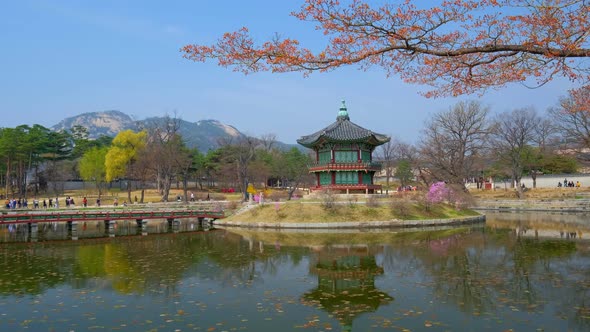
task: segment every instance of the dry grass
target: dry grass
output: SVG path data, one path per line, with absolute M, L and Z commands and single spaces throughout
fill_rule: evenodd
M 323 208 L 321 203 L 315 203 L 296 201 L 290 201 L 285 203 L 267 204 L 255 207 L 241 214 L 230 216 L 226 219 L 230 221 L 253 222 L 314 222 L 318 223 L 327 222 L 366 221 L 386 221 L 394 219 L 419 220 L 429 219 L 448 218 L 471 215 L 477 215 L 477 213 L 469 210 L 457 210 L 450 206 L 444 205 L 439 205 L 432 208 L 428 211 L 415 204 L 410 205 L 410 211 L 404 216 L 399 216 L 394 212 L 388 204 L 372 207 L 361 204 L 336 204 L 334 208 L 329 209 Z
M 584 197 L 590 197 L 590 187 L 572 188 L 559 188 L 543 188 L 527 189 L 524 193 L 526 199 L 572 199 Z M 477 199 L 516 199 L 517 197 L 514 189 L 509 188 L 507 189 L 485 190 L 474 190 L 469 192 Z

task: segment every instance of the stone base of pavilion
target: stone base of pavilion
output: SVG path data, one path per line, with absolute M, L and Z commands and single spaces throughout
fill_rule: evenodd
M 326 190 L 330 190 L 342 194 L 382 194 L 382 185 L 368 185 L 364 184 L 352 185 L 344 185 L 334 184 L 332 185 L 326 185 L 310 187 L 310 191 L 314 192 Z
M 339 229 L 375 229 L 398 228 L 412 228 L 435 227 L 463 225 L 485 223 L 486 218 L 484 214 L 477 216 L 472 216 L 456 218 L 421 220 L 401 220 L 377 221 L 324 222 L 253 222 L 231 221 L 220 219 L 213 222 L 214 226 L 219 226 L 251 228 L 282 229 L 330 229 L 334 230 Z

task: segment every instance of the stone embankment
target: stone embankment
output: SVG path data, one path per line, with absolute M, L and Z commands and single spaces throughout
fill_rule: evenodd
M 256 228 L 292 229 L 294 228 L 303 229 L 358 229 L 381 228 L 396 228 L 436 226 L 458 225 L 485 222 L 485 215 L 474 216 L 458 218 L 419 220 L 401 220 L 379 221 L 321 222 L 316 223 L 312 222 L 251 222 L 229 221 L 219 219 L 214 222 L 214 225 L 221 226 Z
M 471 208 L 477 210 L 517 211 L 537 211 L 558 212 L 579 213 L 590 212 L 590 199 L 583 198 L 585 199 L 523 199 L 525 200 L 509 199 L 477 200 Z

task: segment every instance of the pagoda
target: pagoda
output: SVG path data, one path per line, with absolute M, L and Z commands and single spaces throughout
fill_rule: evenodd
M 316 180 L 316 185 L 310 189 L 315 190 L 329 189 L 347 193 L 354 192 L 374 193 L 382 187 L 374 183 L 374 173 L 381 171 L 381 164 L 373 162 L 372 154 L 376 147 L 389 141 L 390 137 L 386 135 L 375 133 L 359 126 L 351 121 L 344 100 L 343 100 L 335 122 L 311 135 L 303 136 L 296 141 L 300 144 L 315 151 L 315 162 L 308 166 L 309 172 L 315 174 Z

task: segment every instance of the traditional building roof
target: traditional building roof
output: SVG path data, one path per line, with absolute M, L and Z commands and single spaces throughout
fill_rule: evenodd
M 333 123 L 325 128 L 310 135 L 304 136 L 297 140 L 298 143 L 306 147 L 311 148 L 323 142 L 334 142 L 341 143 L 362 142 L 377 146 L 385 143 L 389 141 L 390 137 L 386 135 L 375 133 L 360 126 L 350 121 L 344 99 L 339 110 L 336 122 Z

